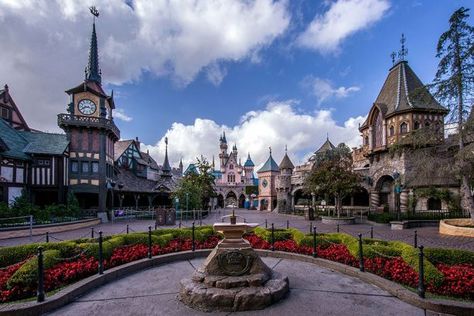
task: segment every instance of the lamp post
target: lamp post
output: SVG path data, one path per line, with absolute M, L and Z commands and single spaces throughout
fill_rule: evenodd
M 107 189 L 111 191 L 111 199 L 112 197 L 111 206 L 111 216 L 113 222 L 114 220 L 115 215 L 114 212 L 114 189 L 116 184 L 117 183 L 110 179 L 108 179 L 107 182 L 106 187 L 107 185 Z

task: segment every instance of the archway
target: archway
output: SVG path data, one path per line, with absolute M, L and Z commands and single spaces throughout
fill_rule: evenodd
M 390 210 L 394 210 L 395 208 L 394 182 L 394 178 L 388 175 L 383 175 L 385 176 L 380 177 L 377 183 L 376 187 L 379 192 L 379 206 L 387 206 Z
M 242 194 L 239 196 L 239 200 L 238 207 L 241 208 L 245 208 L 245 196 L 246 195 Z
M 441 210 L 442 206 L 442 203 L 440 199 L 435 197 L 429 197 L 427 201 L 427 209 L 430 210 Z
M 259 209 L 262 210 L 267 210 L 268 206 L 268 201 L 265 199 L 261 199 L 259 205 Z
M 232 205 L 238 206 L 237 205 L 237 196 L 234 191 L 230 191 L 229 193 L 228 191 L 225 201 L 225 207 Z

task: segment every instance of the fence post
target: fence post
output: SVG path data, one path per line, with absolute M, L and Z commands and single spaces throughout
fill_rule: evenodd
M 195 249 L 195 224 L 193 221 L 192 226 L 192 250 L 194 253 Z
M 149 226 L 148 229 L 148 258 L 151 259 L 152 257 L 152 239 L 151 230 L 151 226 Z
M 91 237 L 93 240 L 94 236 L 94 229 L 92 226 L 91 231 Z
M 38 247 L 38 255 L 37 253 L 38 259 L 38 278 L 37 297 L 37 302 L 42 302 L 45 300 L 44 285 L 44 276 L 43 255 L 43 249 L 40 245 L 40 247 Z
M 49 243 L 49 232 L 46 232 L 46 243 Z
M 371 226 L 370 231 L 370 238 L 373 239 L 374 237 L 373 238 L 374 234 L 373 236 L 374 232 L 373 226 Z
M 265 219 L 265 228 L 267 229 L 268 228 L 267 219 Z
M 126 228 L 126 234 L 129 234 L 129 226 L 127 223 Z
M 289 220 L 287 220 L 286 223 L 286 229 L 289 229 Z
M 317 233 L 317 230 L 316 225 L 313 229 L 313 254 L 312 254 L 315 259 L 317 256 L 317 241 L 316 237 Z
M 339 233 L 340 231 L 339 224 L 337 224 L 336 232 Z
M 30 240 L 32 240 L 33 234 L 32 236 L 33 222 L 33 216 L 31 215 L 29 215 L 29 229 L 30 233 L 29 238 L 30 236 Z
M 417 248 L 418 246 L 418 241 L 417 230 L 415 230 L 414 233 L 414 248 Z
M 155 220 L 154 229 L 155 230 L 157 230 L 157 223 Z
M 358 234 L 359 240 L 359 261 L 360 271 L 363 272 L 365 271 L 364 264 L 363 253 L 362 238 L 362 234 Z
M 99 274 L 103 274 L 104 269 L 103 266 L 103 240 L 102 231 L 99 231 L 99 246 L 98 271 Z
M 271 226 L 271 250 L 273 251 L 275 250 L 274 245 L 274 223 L 272 223 Z
M 310 222 L 310 230 L 309 228 L 310 232 L 311 234 L 313 230 L 313 224 L 314 223 Z
M 417 291 L 419 296 L 422 298 L 425 298 L 425 294 L 424 275 L 424 255 L 423 251 L 424 247 L 423 246 L 419 246 L 419 282 Z

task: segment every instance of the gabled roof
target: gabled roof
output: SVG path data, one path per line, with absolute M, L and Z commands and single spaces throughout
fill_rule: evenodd
M 0 153 L 9 150 L 9 148 L 7 144 L 3 141 L 1 137 L 0 138 Z
M 270 171 L 274 171 L 278 172 L 279 171 L 279 167 L 277 163 L 274 161 L 270 151 L 270 153 L 269 157 L 265 163 L 257 172 L 258 173 L 266 172 Z
M 149 154 L 144 152 L 140 152 L 140 153 L 143 158 L 143 159 L 147 164 L 149 166 L 154 169 L 158 170 L 159 168 L 159 167 L 155 160 Z
M 406 60 L 401 60 L 392 67 L 374 103 L 381 111 L 384 118 L 388 117 L 397 113 L 412 110 L 433 111 L 445 113 L 449 111 L 439 104 L 411 68 Z M 362 129 L 368 125 L 368 119 L 361 126 Z
M 195 164 L 191 163 L 191 165 L 190 163 L 186 169 L 183 174 L 186 175 L 191 174 L 189 173 L 199 174 L 199 172 Z
M 6 106 L 10 105 L 18 117 L 21 123 L 22 128 L 27 131 L 31 130 L 23 117 L 16 104 L 11 96 L 9 92 L 9 88 L 7 84 L 5 84 L 3 89 L 0 90 L 0 104 L 4 104 Z
M 132 171 L 122 168 L 118 168 L 117 177 L 117 183 L 123 184 L 123 188 L 120 190 L 127 192 L 153 192 L 156 185 L 155 181 L 145 179 L 141 177 L 136 176 Z
M 93 81 L 84 81 L 84 82 L 70 89 L 65 91 L 68 94 L 78 93 L 81 92 L 90 92 L 100 97 L 106 98 L 110 98 L 103 90 L 101 85 Z M 112 106 L 112 102 L 111 105 L 113 109 L 114 107 Z
M 294 169 L 294 166 L 287 154 L 286 152 L 279 166 L 280 169 Z
M 114 143 L 114 159 L 115 161 L 118 160 L 131 144 L 134 141 L 132 140 L 121 140 Z
M 19 131 L 19 133 L 29 142 L 23 150 L 23 152 L 30 154 L 36 154 L 59 155 L 63 155 L 69 146 L 69 142 L 65 134 L 46 133 L 40 132 L 33 132 Z

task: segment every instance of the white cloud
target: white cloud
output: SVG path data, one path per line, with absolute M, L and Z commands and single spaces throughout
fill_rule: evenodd
M 161 165 L 163 160 L 165 144 L 164 137 L 169 137 L 169 153 L 172 164 L 176 166 L 182 156 L 185 167 L 202 154 L 210 160 L 215 156 L 217 168 L 219 164 L 219 136 L 225 131 L 230 150 L 236 142 L 240 156 L 244 162 L 249 151 L 256 166 L 263 164 L 268 157 L 268 146 L 272 147 L 274 159 L 279 163 L 284 153 L 285 144 L 287 145 L 289 154 L 294 163 L 301 163 L 309 152 L 314 152 L 325 140 L 328 132 L 331 141 L 336 145 L 343 142 L 352 147 L 360 144 L 360 136 L 357 127 L 366 119 L 360 116 L 346 120 L 342 125 L 336 124 L 329 110 L 320 110 L 311 114 L 299 113 L 294 109 L 298 102 L 291 100 L 276 102 L 269 102 L 265 110 L 249 112 L 243 116 L 239 124 L 235 126 L 229 126 L 221 125 L 212 120 L 197 118 L 192 125 L 185 125 L 181 123 L 173 123 L 164 136 L 154 145 L 144 145 Z
M 338 0 L 331 3 L 328 10 L 322 15 L 316 15 L 314 19 L 303 33 L 298 37 L 297 42 L 300 46 L 316 50 L 322 53 L 337 51 L 342 41 L 349 36 L 358 31 L 366 28 L 370 26 L 381 19 L 390 7 L 389 0 Z
M 88 6 L 97 5 L 101 13 L 97 23 L 100 59 L 104 81 L 118 85 L 139 80 L 144 71 L 160 76 L 168 76 L 181 86 L 191 82 L 200 72 L 204 72 L 213 84 L 219 84 L 226 75 L 226 63 L 240 61 L 246 59 L 252 62 L 261 50 L 286 31 L 290 18 L 286 1 L 259 0 L 251 1 L 246 0 L 236 1 L 219 0 L 209 1 L 155 1 L 133 0 L 133 9 L 122 0 L 81 1 L 71 0 L 0 0 L 0 42 L 2 46 L 0 53 L 0 63 L 1 85 L 8 83 L 16 102 L 23 111 L 25 117 L 35 128 L 56 129 L 55 114 L 64 110 L 68 101 L 63 91 L 80 83 L 83 78 L 91 29 L 92 17 L 88 11 Z
M 114 118 L 121 120 L 125 122 L 129 122 L 133 120 L 133 118 L 131 116 L 127 115 L 123 109 L 115 109 L 114 114 L 113 113 Z
M 322 104 L 325 101 L 333 97 L 338 98 L 343 98 L 347 97 L 351 93 L 359 91 L 361 89 L 357 86 L 353 86 L 347 87 L 342 86 L 338 87 L 334 87 L 330 80 L 312 76 L 308 76 L 303 79 L 302 84 L 306 88 L 310 89 L 311 93 L 318 99 L 318 105 Z

